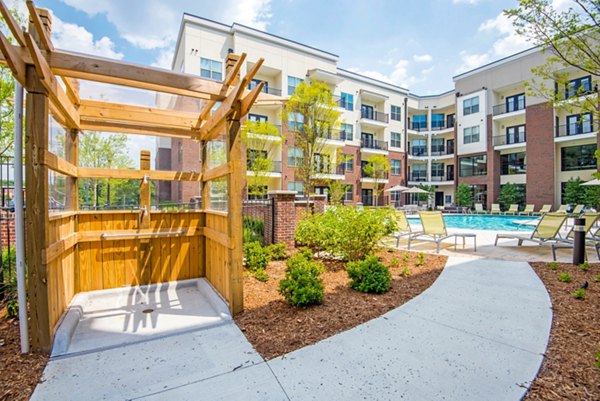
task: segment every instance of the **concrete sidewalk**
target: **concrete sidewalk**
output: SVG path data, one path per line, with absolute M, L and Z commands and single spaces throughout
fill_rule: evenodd
M 38 386 L 33 396 L 35 400 L 67 399 L 228 400 L 372 400 L 520 400 L 539 369 L 547 343 L 552 320 L 550 299 L 542 283 L 526 263 L 451 257 L 446 268 L 432 287 L 408 303 L 378 318 L 328 339 L 267 362 L 255 352 L 235 324 L 230 321 L 221 325 L 103 351 L 51 360 L 44 372 L 44 383 Z

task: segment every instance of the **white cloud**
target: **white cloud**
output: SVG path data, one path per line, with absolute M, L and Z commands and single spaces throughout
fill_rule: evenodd
M 480 2 L 482 0 L 453 0 L 453 4 L 465 4 L 474 5 Z
M 224 20 L 230 18 L 235 22 L 261 30 L 266 30 L 269 21 L 272 16 L 270 9 L 271 4 L 271 0 L 239 0 L 230 5 L 231 9 L 225 8 Z
M 498 35 L 499 37 L 494 43 L 492 47 L 495 56 L 504 57 L 513 54 L 531 47 L 531 44 L 527 41 L 525 37 L 518 35 L 515 30 L 511 20 L 502 13 L 500 13 L 495 18 L 487 20 L 479 26 L 479 32 L 486 32 Z
M 125 56 L 121 53 L 116 51 L 114 42 L 106 36 L 99 39 L 95 39 L 92 33 L 88 31 L 83 27 L 75 24 L 65 22 L 53 15 L 53 31 L 52 29 L 53 43 L 57 48 L 115 59 L 121 59 Z
M 164 49 L 159 52 L 159 54 L 156 59 L 151 65 L 155 67 L 163 68 L 167 69 L 171 69 L 174 54 L 174 50 L 169 48 L 170 49 Z
M 489 62 L 490 60 L 490 56 L 488 53 L 478 54 L 470 54 L 463 50 L 458 54 L 460 55 L 462 64 L 456 71 L 457 74 L 463 72 L 468 71 L 481 66 Z
M 414 84 L 423 81 L 425 76 L 431 72 L 432 68 L 421 71 L 421 77 L 416 76 L 409 71 L 409 67 L 411 64 L 407 59 L 400 59 L 395 64 L 392 70 L 389 74 L 385 74 L 379 71 L 365 70 L 358 68 L 350 68 L 349 70 L 357 73 L 363 75 L 385 82 L 404 87 L 409 87 Z
M 416 55 L 413 55 L 413 60 L 417 62 L 431 62 L 432 60 L 432 56 L 428 54 L 418 55 L 414 54 Z

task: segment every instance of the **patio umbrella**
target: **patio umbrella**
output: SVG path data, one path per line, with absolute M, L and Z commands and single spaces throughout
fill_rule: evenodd
M 593 180 L 586 182 L 580 185 L 587 186 L 596 186 L 600 185 L 600 179 L 593 179 Z
M 421 194 L 425 194 L 429 193 L 429 192 L 417 187 L 412 187 L 403 191 L 403 193 L 410 193 Z
M 402 191 L 404 191 L 408 189 L 408 187 L 404 187 L 404 186 L 398 184 L 390 188 L 385 190 L 384 192 Z

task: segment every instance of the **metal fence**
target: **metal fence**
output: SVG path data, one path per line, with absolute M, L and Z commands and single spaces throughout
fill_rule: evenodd
M 243 241 L 246 242 L 258 241 L 265 245 L 274 243 L 275 226 L 276 222 L 274 211 L 274 199 L 260 199 L 258 200 L 247 200 L 243 201 L 242 209 L 243 221 Z
M 15 251 L 14 247 L 15 241 L 15 224 L 14 185 L 14 171 L 13 162 L 14 158 L 11 156 L 0 155 L 0 256 L 0 301 L 8 301 L 16 298 L 16 272 Z

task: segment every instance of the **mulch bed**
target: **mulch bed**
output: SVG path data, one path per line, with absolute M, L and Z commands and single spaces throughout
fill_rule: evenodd
M 417 253 L 394 250 L 394 252 L 381 251 L 378 255 L 383 263 L 389 267 L 391 258 L 396 258 L 402 261 L 400 267 L 390 269 L 393 277 L 391 289 L 386 294 L 364 294 L 351 289 L 348 284 L 349 280 L 343 263 L 339 261 L 324 261 L 327 270 L 323 275 L 325 291 L 325 298 L 323 304 L 303 309 L 290 306 L 278 292 L 279 280 L 284 277 L 286 267 L 285 261 L 271 262 L 266 269 L 271 278 L 265 283 L 260 282 L 250 275 L 244 278 L 244 312 L 235 317 L 235 321 L 258 352 L 267 360 L 312 344 L 377 317 L 401 305 L 418 295 L 426 289 L 437 279 L 448 259 L 444 256 L 424 254 L 424 265 L 417 266 Z M 401 277 L 400 272 L 406 265 L 411 273 L 408 277 Z M 403 261 L 403 254 L 408 254 L 408 261 Z
M 554 270 L 547 263 L 531 263 L 532 267 L 544 283 L 551 297 L 554 315 L 549 344 L 542 367 L 525 399 L 529 401 L 538 400 L 550 401 L 559 400 L 600 400 L 600 369 L 595 365 L 597 352 L 600 352 L 600 282 L 594 281 L 600 273 L 600 264 L 591 264 L 589 270 L 585 272 L 570 264 L 561 264 Z M 589 286 L 585 293 L 585 299 L 580 301 L 571 294 L 587 281 Z M 558 275 L 561 271 L 572 275 L 572 282 L 565 283 L 558 280 Z
M 0 401 L 17 400 L 28 400 L 32 393 L 40 378 L 48 359 L 47 355 L 31 353 L 25 355 L 21 354 L 20 348 L 19 324 L 18 320 L 5 318 L 5 310 L 0 303 Z

